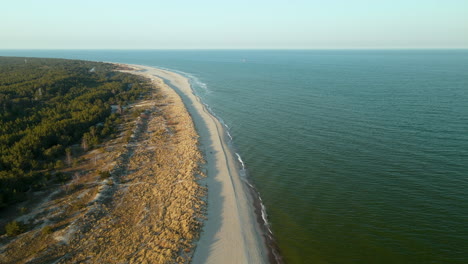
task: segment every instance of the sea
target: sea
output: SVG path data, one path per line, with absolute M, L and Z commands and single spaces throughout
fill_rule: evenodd
M 286 263 L 468 263 L 468 50 L 0 50 L 0 56 L 20 56 L 77 59 L 149 65 L 175 71 L 189 78 L 194 91 L 227 128 L 233 149 L 238 154 L 243 177 L 256 188 L 266 209 L 266 218 Z

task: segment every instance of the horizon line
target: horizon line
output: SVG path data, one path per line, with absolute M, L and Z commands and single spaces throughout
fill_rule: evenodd
M 343 48 L 0 48 L 0 50 L 10 51 L 45 50 L 53 51 L 60 50 L 130 50 L 135 51 L 142 50 L 140 51 L 161 50 L 186 51 L 194 51 L 198 50 L 202 51 L 217 50 L 277 50 L 292 51 L 321 50 L 464 50 L 468 49 L 468 47 L 377 47 L 359 48 L 345 47 Z

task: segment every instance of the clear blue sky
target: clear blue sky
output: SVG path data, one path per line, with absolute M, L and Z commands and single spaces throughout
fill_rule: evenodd
M 336 48 L 468 48 L 468 0 L 276 0 L 238 0 L 234 1 L 212 0 L 168 0 L 164 1 L 154 0 L 20 0 L 10 1 L 4 0 L 1 5 L 0 20 L 0 49 L 156 49 L 267 48 L 291 49 Z

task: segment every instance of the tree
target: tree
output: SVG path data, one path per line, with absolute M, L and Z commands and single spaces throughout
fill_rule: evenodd
M 43 170 L 63 167 L 61 160 L 69 166 L 73 163 L 73 153 L 70 146 L 79 143 L 86 152 L 114 132 L 113 128 L 118 124 L 117 115 L 111 116 L 111 104 L 127 105 L 132 98 L 137 98 L 151 89 L 141 78 L 133 75 L 113 71 L 116 67 L 110 64 L 85 61 L 54 59 L 28 58 L 28 64 L 23 63 L 25 58 L 0 57 L 0 208 L 21 201 L 29 188 L 42 186 L 46 177 Z M 141 85 L 128 86 L 132 83 L 144 83 Z M 94 67 L 93 73 L 88 71 Z

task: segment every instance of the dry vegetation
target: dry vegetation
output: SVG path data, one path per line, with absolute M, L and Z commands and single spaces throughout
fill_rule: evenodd
M 0 241 L 0 263 L 188 263 L 193 253 L 194 241 L 198 236 L 205 208 L 203 198 L 207 191 L 197 183 L 198 179 L 201 175 L 199 168 L 202 158 L 197 146 L 197 135 L 192 121 L 181 100 L 171 89 L 162 94 L 158 88 L 164 85 L 161 80 L 154 80 L 155 89 L 149 99 L 138 102 L 125 116 L 126 121 L 121 128 L 119 137 L 82 156 L 79 163 L 70 168 L 66 169 L 66 173 L 73 175 L 73 179 L 48 193 L 42 194 L 42 199 L 17 220 L 28 224 L 28 231 L 14 238 L 3 235 Z

